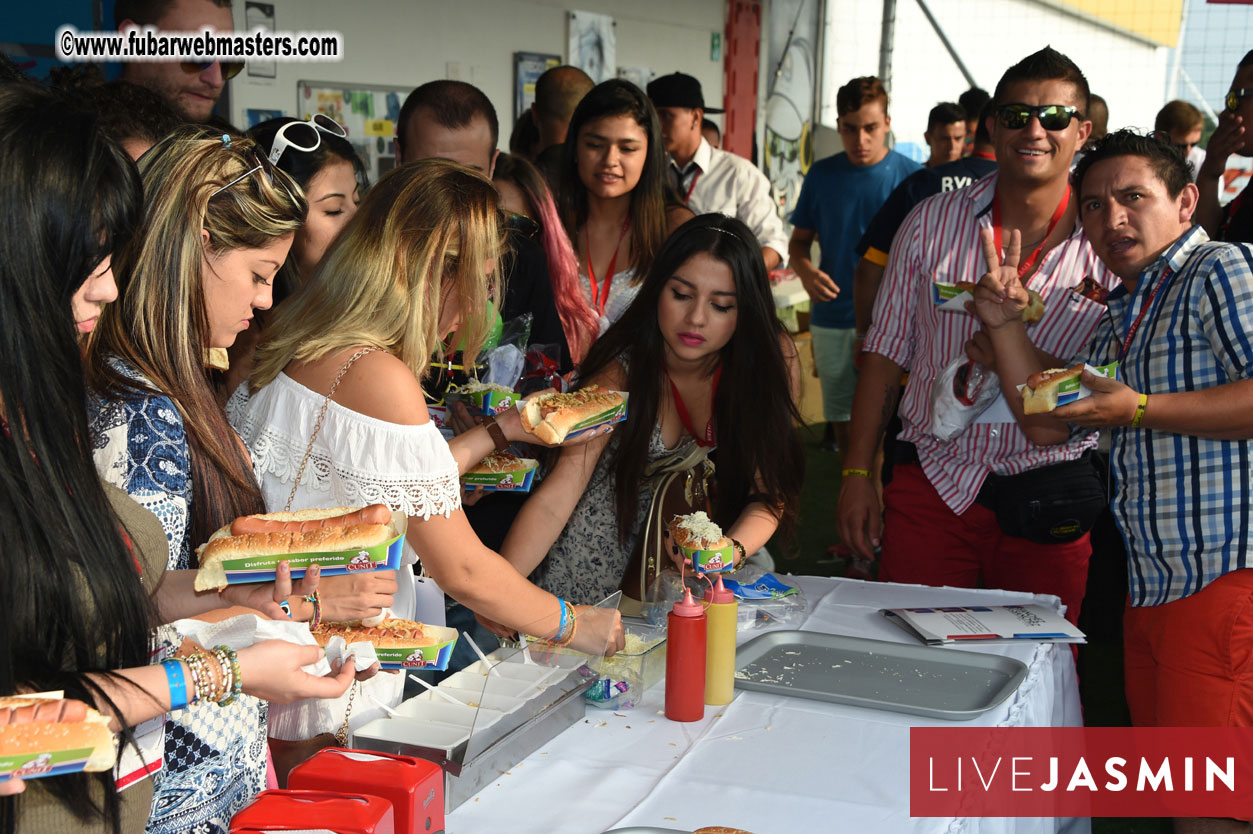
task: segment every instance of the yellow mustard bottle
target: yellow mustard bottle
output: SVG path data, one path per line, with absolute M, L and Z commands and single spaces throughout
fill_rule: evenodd
M 723 705 L 729 703 L 734 695 L 734 680 L 738 610 L 738 603 L 731 591 L 724 586 L 721 575 L 708 594 L 707 619 L 705 705 Z

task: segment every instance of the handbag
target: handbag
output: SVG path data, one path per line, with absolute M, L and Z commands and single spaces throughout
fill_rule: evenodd
M 641 616 L 646 595 L 650 604 L 656 602 L 656 580 L 663 567 L 670 564 L 671 559 L 664 546 L 666 521 L 675 516 L 701 510 L 709 511 L 709 479 L 714 475 L 715 467 L 708 455 L 714 448 L 693 443 L 686 450 L 678 451 L 651 463 L 645 469 L 644 486 L 650 493 L 648 511 L 643 529 L 624 574 L 622 583 L 623 597 L 619 608 L 624 616 Z
M 1089 531 L 1108 506 L 1108 499 L 1103 479 L 1091 451 L 1087 451 L 1078 459 L 1059 463 L 1008 476 L 990 474 L 976 500 L 994 511 L 1000 528 L 1005 534 L 1043 544 L 1058 544 L 1076 541 Z

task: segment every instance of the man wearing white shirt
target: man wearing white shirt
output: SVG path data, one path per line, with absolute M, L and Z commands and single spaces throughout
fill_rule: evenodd
M 1167 103 L 1158 113 L 1155 120 L 1155 132 L 1164 140 L 1179 147 L 1192 167 L 1192 179 L 1194 183 L 1205 158 L 1205 151 L 1199 145 L 1204 125 L 1204 117 L 1200 110 L 1190 103 L 1182 100 L 1174 100 Z
M 770 185 L 765 175 L 747 160 L 734 154 L 713 147 L 702 137 L 701 124 L 705 113 L 723 113 L 721 109 L 705 108 L 700 82 L 693 77 L 678 72 L 655 80 L 648 85 L 648 94 L 659 114 L 663 141 L 670 158 L 670 179 L 694 213 L 716 212 L 739 218 L 753 231 L 761 248 L 766 268 L 772 269 L 779 265 L 787 250 L 788 239 L 770 193 Z

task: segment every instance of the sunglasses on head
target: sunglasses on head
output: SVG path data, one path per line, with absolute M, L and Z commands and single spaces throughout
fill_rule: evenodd
M 208 69 L 215 63 L 219 62 L 223 81 L 228 81 L 240 73 L 244 67 L 244 62 L 238 61 L 212 61 L 208 62 L 180 62 L 181 69 L 188 74 L 198 74 Z
M 348 137 L 346 129 L 328 116 L 317 112 L 307 121 L 292 121 L 282 126 L 275 134 L 268 156 L 268 161 L 276 166 L 286 148 L 291 147 L 298 151 L 307 153 L 315 151 L 321 145 L 321 134 L 324 133 L 342 138 Z
M 1055 131 L 1067 128 L 1073 118 L 1081 118 L 1078 108 L 1073 106 L 1057 105 L 1044 105 L 1008 104 L 997 108 L 998 122 L 1004 128 L 1014 130 L 1025 128 L 1035 115 L 1043 129 Z
M 1226 94 L 1225 101 L 1226 109 L 1230 111 L 1235 111 L 1239 105 L 1240 100 L 1247 97 L 1253 97 L 1253 88 L 1240 88 L 1231 90 Z

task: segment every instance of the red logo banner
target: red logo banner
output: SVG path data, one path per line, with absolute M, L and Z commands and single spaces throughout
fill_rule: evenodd
M 1253 820 L 1253 728 L 1034 728 L 914 727 L 910 733 L 910 815 L 914 817 L 950 816 L 975 817 L 1224 817 Z

